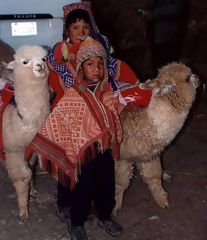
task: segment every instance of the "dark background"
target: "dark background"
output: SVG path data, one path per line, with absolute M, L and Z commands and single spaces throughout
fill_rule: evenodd
M 120 59 L 128 63 L 140 78 L 140 80 L 146 79 L 151 74 L 151 55 L 148 41 L 146 37 L 146 28 L 147 26 L 146 21 L 138 16 L 138 8 L 146 8 L 146 0 L 123 0 L 119 1 L 115 0 L 91 0 L 93 10 L 97 24 L 101 33 L 107 36 L 111 43 L 115 51 L 115 56 Z M 182 55 L 181 58 L 188 63 L 201 75 L 206 79 L 207 77 L 207 70 L 206 72 L 207 61 L 207 4 L 206 0 L 191 0 L 191 9 L 187 32 L 183 41 Z

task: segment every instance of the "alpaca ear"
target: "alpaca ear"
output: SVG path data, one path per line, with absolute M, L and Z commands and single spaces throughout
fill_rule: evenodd
M 8 63 L 4 61 L 1 61 L 1 65 L 5 68 L 7 68 Z
M 171 84 L 167 84 L 162 87 L 158 88 L 155 90 L 154 95 L 160 97 L 164 95 L 165 95 L 170 92 L 173 87 L 173 85 Z
M 13 70 L 14 69 L 15 61 L 12 61 L 8 63 L 6 67 L 8 69 Z
M 4 79 L 0 78 L 0 90 L 2 90 L 5 86 L 6 83 L 5 83 Z
M 148 80 L 143 83 L 140 83 L 138 86 L 142 89 L 150 89 L 151 90 L 157 87 L 157 82 L 154 80 Z

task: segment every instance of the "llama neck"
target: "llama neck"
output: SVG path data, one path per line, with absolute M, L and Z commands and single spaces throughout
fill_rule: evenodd
M 169 143 L 178 132 L 184 123 L 185 120 L 189 112 L 191 106 L 194 99 L 194 95 L 192 91 L 190 95 L 187 91 L 186 93 L 188 97 L 184 96 L 179 92 L 172 92 L 169 94 L 165 94 L 167 95 L 157 98 L 153 97 L 147 109 L 147 113 L 157 130 L 157 138 L 168 143 Z
M 181 114 L 182 113 L 187 111 L 188 112 L 195 98 L 195 91 L 191 91 L 193 90 L 189 88 L 181 89 L 183 88 L 178 88 L 180 89 L 176 89 L 165 96 L 164 97 L 164 101 L 169 102 L 169 106 L 170 104 L 175 110 L 176 111 Z
M 34 81 L 29 81 L 25 83 L 25 80 L 24 82 L 18 79 L 19 80 L 14 82 L 14 87 L 15 91 L 14 93 L 17 106 L 17 110 L 20 115 L 21 115 L 24 122 L 24 124 L 33 125 L 37 125 L 42 124 L 46 117 L 49 112 L 49 91 L 47 81 L 42 79 L 34 79 Z

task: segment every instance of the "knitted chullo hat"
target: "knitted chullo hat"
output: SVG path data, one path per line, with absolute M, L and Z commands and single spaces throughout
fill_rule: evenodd
M 104 61 L 105 73 L 105 79 L 107 76 L 107 72 L 106 63 L 107 55 L 105 49 L 101 43 L 95 40 L 90 37 L 88 37 L 82 42 L 81 43 L 79 49 L 77 52 L 76 57 L 76 70 L 77 74 L 79 74 L 81 65 L 84 61 L 91 57 L 102 57 Z

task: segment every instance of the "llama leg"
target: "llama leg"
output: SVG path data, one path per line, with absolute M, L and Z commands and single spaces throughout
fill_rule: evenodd
M 115 163 L 115 184 L 116 182 L 115 190 L 116 188 L 115 196 L 116 204 L 113 210 L 113 213 L 114 217 L 117 213 L 119 209 L 120 210 L 122 206 L 123 197 L 124 195 L 124 191 L 128 188 L 130 181 L 130 180 L 132 177 L 132 172 L 133 170 L 132 163 L 126 160 L 125 160 L 121 159 L 123 160 L 117 161 Z
M 36 169 L 38 162 L 39 158 L 37 154 L 38 153 L 33 152 L 30 157 L 28 161 L 30 169 L 31 169 L 32 173 L 32 177 L 30 183 L 30 197 L 37 198 L 39 194 L 36 188 L 35 189 L 36 177 Z
M 154 199 L 159 206 L 164 207 L 168 207 L 169 205 L 168 200 L 168 196 L 167 192 L 163 189 L 162 182 L 162 169 L 160 159 L 158 156 L 157 158 L 153 159 L 151 159 L 151 161 L 144 162 L 142 163 L 138 163 L 137 165 L 139 169 L 144 182 L 147 183 L 150 190 L 152 194 Z
M 29 185 L 29 191 L 30 197 L 33 197 L 31 198 L 37 199 L 39 195 L 39 194 L 36 188 L 35 187 L 35 182 L 33 178 L 32 176 L 32 178 Z
M 172 180 L 172 179 L 169 173 L 165 171 L 163 171 L 163 177 L 162 175 L 163 180 L 167 182 L 171 182 Z
M 20 217 L 23 221 L 27 219 L 28 217 L 28 207 L 29 187 L 29 183 L 31 179 L 31 172 L 27 165 L 27 163 L 24 159 L 24 152 L 14 152 L 12 153 L 6 153 L 6 166 L 8 173 L 9 176 L 16 190 Z

